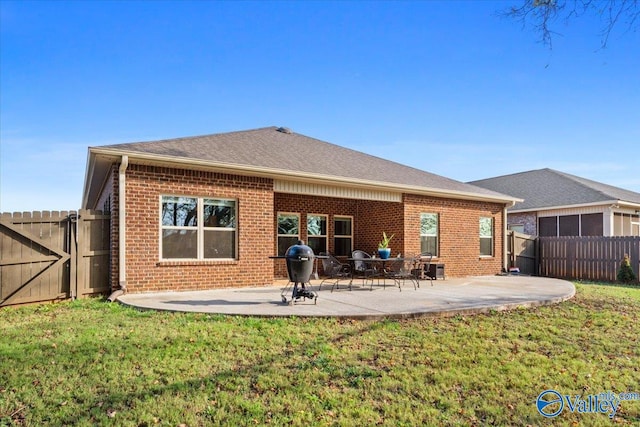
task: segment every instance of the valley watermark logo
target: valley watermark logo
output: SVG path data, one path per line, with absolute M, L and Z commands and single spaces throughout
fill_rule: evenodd
M 563 395 L 558 391 L 549 389 L 544 391 L 538 395 L 536 402 L 536 406 L 539 413 L 545 417 L 552 418 L 561 414 L 565 408 L 572 412 L 583 413 L 599 413 L 608 414 L 610 420 L 614 418 L 622 401 L 636 400 L 640 400 L 640 393 L 621 393 L 617 394 L 610 391 L 583 397 L 580 395 Z

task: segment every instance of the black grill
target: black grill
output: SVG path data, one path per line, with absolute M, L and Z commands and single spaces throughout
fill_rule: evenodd
M 292 301 L 303 299 L 317 299 L 317 295 L 306 288 L 305 283 L 310 285 L 309 282 L 313 271 L 315 256 L 312 249 L 299 239 L 297 243 L 287 249 L 285 256 L 289 281 L 293 284 Z M 287 301 L 283 291 L 282 298 L 283 302 Z

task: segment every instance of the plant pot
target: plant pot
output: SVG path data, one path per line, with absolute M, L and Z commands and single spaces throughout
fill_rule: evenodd
M 378 251 L 378 253 L 381 259 L 387 259 L 389 258 L 391 253 L 391 249 L 389 248 L 379 248 Z

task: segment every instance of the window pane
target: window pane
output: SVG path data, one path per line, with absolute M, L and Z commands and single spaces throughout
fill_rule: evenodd
M 309 236 L 324 236 L 327 234 L 326 229 L 327 222 L 326 221 L 326 217 L 324 216 L 309 215 L 307 218 L 307 232 Z
M 430 252 L 433 256 L 437 256 L 438 252 L 437 243 L 437 237 L 431 236 L 421 236 L 421 253 Z
M 299 235 L 299 219 L 298 215 L 292 214 L 278 214 L 278 235 Z
M 334 218 L 334 229 L 335 227 L 334 233 L 335 235 L 348 236 L 352 235 L 351 218 Z
M 487 238 L 481 238 L 480 241 L 480 255 L 486 256 L 490 256 L 493 255 L 492 246 L 492 241 L 494 240 Z
M 204 222 L 204 227 L 219 227 L 236 228 L 236 224 L 235 201 L 212 199 L 204 199 L 204 206 L 203 210 Z
M 320 253 L 321 252 L 326 252 L 327 249 L 326 244 L 327 240 L 326 237 L 315 237 L 309 236 L 308 240 L 308 245 L 313 251 L 316 255 Z
M 178 197 L 170 196 L 162 196 L 162 226 L 197 226 L 197 199 L 195 198 Z
M 542 237 L 557 237 L 557 217 L 553 217 L 543 217 L 539 218 L 539 230 L 538 234 Z
M 296 235 L 295 237 L 278 237 L 278 255 L 285 255 L 288 248 L 291 246 L 295 245 L 299 239 Z
M 340 256 L 350 256 L 352 251 L 352 239 L 344 237 L 335 237 L 334 242 L 334 249 L 335 255 Z
M 197 258 L 197 230 L 186 230 L 164 229 L 162 232 L 162 258 L 166 259 L 183 258 L 193 259 Z
M 603 236 L 603 213 L 596 213 L 594 214 L 585 214 L 581 215 L 581 232 L 582 236 Z
M 579 215 L 570 215 L 566 216 L 559 216 L 559 236 L 579 236 Z
M 421 229 L 420 234 L 423 236 L 436 236 L 438 232 L 438 218 L 437 214 L 433 214 L 423 213 L 421 216 Z
M 479 221 L 480 245 L 480 255 L 485 256 L 493 256 L 493 218 L 489 217 L 481 217 Z
M 234 231 L 220 230 L 206 230 L 204 233 L 204 258 L 227 258 L 231 259 L 235 258 L 235 238 L 236 234 Z
M 492 218 L 486 217 L 482 217 L 479 222 L 480 228 L 480 237 L 493 237 L 492 224 Z

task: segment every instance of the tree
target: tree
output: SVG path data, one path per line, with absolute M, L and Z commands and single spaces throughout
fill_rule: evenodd
M 619 268 L 617 275 L 617 281 L 624 283 L 630 283 L 636 280 L 637 278 L 631 266 L 629 256 L 628 254 L 625 254 Z
M 601 39 L 601 48 L 605 48 L 615 26 L 625 26 L 627 31 L 636 31 L 640 25 L 640 0 L 520 0 L 520 4 L 502 12 L 501 15 L 514 19 L 522 23 L 523 28 L 532 26 L 535 32 L 539 34 L 542 43 L 552 49 L 552 35 L 560 34 L 554 30 L 556 22 L 562 19 L 565 23 L 586 15 L 593 14 L 599 16 L 602 23 L 600 30 Z

